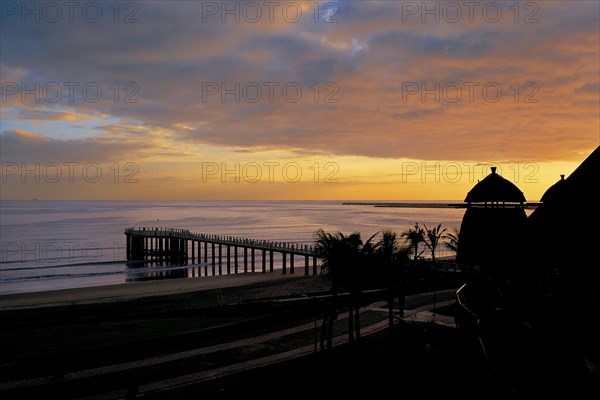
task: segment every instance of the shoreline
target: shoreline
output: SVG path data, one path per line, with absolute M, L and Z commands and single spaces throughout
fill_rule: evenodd
M 187 293 L 203 291 L 265 283 L 276 283 L 276 281 L 288 281 L 319 277 L 314 275 L 307 276 L 291 274 L 251 272 L 238 274 L 190 278 L 183 278 L 141 282 L 134 282 L 109 285 L 34 292 L 0 295 L 0 311 L 34 308 L 52 307 L 65 305 L 109 303 L 146 297 Z

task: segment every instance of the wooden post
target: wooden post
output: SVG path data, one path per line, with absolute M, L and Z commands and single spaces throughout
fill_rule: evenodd
M 227 248 L 227 274 L 229 275 L 231 272 L 231 268 L 230 270 L 231 265 L 230 260 L 231 262 L 230 255 L 231 257 L 230 251 L 230 247 L 231 247 L 228 243 Z
M 273 272 L 274 270 L 274 259 L 273 261 L 274 251 L 272 250 L 269 251 L 270 255 L 270 272 Z
M 293 250 L 294 250 L 293 244 L 291 249 L 290 256 L 290 273 L 293 274 L 294 272 L 294 254 Z
M 251 271 L 254 272 L 255 272 L 255 247 L 251 248 Z
M 234 271 L 236 275 L 238 272 L 238 246 L 234 246 Z
M 204 256 L 203 247 L 202 249 L 203 245 L 202 238 L 198 243 L 198 263 L 201 264 L 203 263 L 203 254 Z
M 191 259 L 193 264 L 195 261 L 195 241 L 192 240 L 192 247 L 191 245 L 192 249 L 191 248 L 192 252 L 192 256 Z
M 317 257 L 315 256 L 313 256 L 313 275 L 317 275 Z
M 135 258 L 139 260 L 141 259 L 144 259 L 144 238 L 142 237 L 138 237 L 137 242 L 138 240 L 138 256 Z
M 266 251 L 264 248 L 262 251 L 262 273 L 266 273 Z
M 136 243 L 135 245 L 135 238 L 134 236 L 130 236 L 130 259 L 134 259 Z
M 218 254 L 218 261 L 219 271 L 219 275 L 222 275 L 222 245 L 223 244 L 219 243 L 218 248 L 219 249 Z
M 287 260 L 286 253 L 284 252 L 282 252 L 282 274 L 287 274 L 287 264 L 286 266 Z
M 213 242 L 211 246 L 212 250 L 212 274 L 214 277 L 215 273 L 216 258 L 215 249 L 215 243 Z
M 248 271 L 248 256 L 247 252 L 248 248 L 246 247 L 244 247 L 244 272 L 247 273 Z
M 207 264 L 208 262 L 208 242 L 205 241 L 204 244 L 204 263 Z
M 164 245 L 165 249 L 164 248 L 165 256 L 165 257 L 168 261 L 170 258 L 170 239 L 167 237 L 166 236 Z
M 307 255 L 305 255 L 305 276 L 308 276 L 309 274 L 309 256 Z
M 169 237 L 169 258 L 171 262 L 176 260 L 175 254 L 177 250 L 176 245 L 176 239 L 173 237 Z

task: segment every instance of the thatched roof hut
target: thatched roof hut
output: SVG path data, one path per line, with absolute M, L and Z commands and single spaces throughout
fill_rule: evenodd
M 500 266 L 508 262 L 513 256 L 514 244 L 518 242 L 526 219 L 524 208 L 525 197 L 523 193 L 516 185 L 504 178 L 496 172 L 496 167 L 491 167 L 491 173 L 473 187 L 468 193 L 465 199 L 467 206 L 461 225 L 457 259 L 459 263 L 484 266 Z

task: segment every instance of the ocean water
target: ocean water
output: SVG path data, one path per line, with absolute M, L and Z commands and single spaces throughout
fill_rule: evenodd
M 327 232 L 360 233 L 364 239 L 383 229 L 391 229 L 399 233 L 418 223 L 430 226 L 440 223 L 449 230 L 460 225 L 465 210 L 452 208 L 402 208 L 374 207 L 370 205 L 344 205 L 340 201 L 55 201 L 0 201 L 0 295 L 71 288 L 131 283 L 146 280 L 181 278 L 199 279 L 212 273 L 212 268 L 199 262 L 182 265 L 171 265 L 152 263 L 134 265 L 126 262 L 124 230 L 129 227 L 167 227 L 188 229 L 192 232 L 305 244 L 313 244 L 315 230 L 322 228 Z M 444 247 L 437 251 L 438 256 L 451 255 Z M 257 252 L 257 266 L 260 266 L 260 252 Z M 455 203 L 458 201 L 445 201 L 439 203 Z M 298 266 L 304 261 L 298 260 Z

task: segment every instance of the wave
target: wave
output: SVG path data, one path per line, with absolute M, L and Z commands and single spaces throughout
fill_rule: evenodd
M 168 265 L 158 266 L 131 267 L 125 262 L 106 262 L 104 263 L 90 263 L 74 265 L 50 266 L 31 268 L 12 269 L 9 271 L 17 271 L 26 272 L 36 270 L 50 269 L 80 266 L 87 267 L 86 269 L 79 269 L 73 273 L 67 273 L 49 272 L 45 274 L 25 275 L 9 276 L 3 275 L 0 282 L 24 281 L 33 280 L 69 279 L 78 278 L 88 278 L 115 275 L 113 276 L 123 275 L 127 276 L 132 275 L 137 275 L 151 274 L 180 271 L 190 269 L 206 268 L 207 264 Z M 123 265 L 123 268 L 107 271 L 91 271 L 87 268 L 92 267 L 99 264 L 104 265 Z

